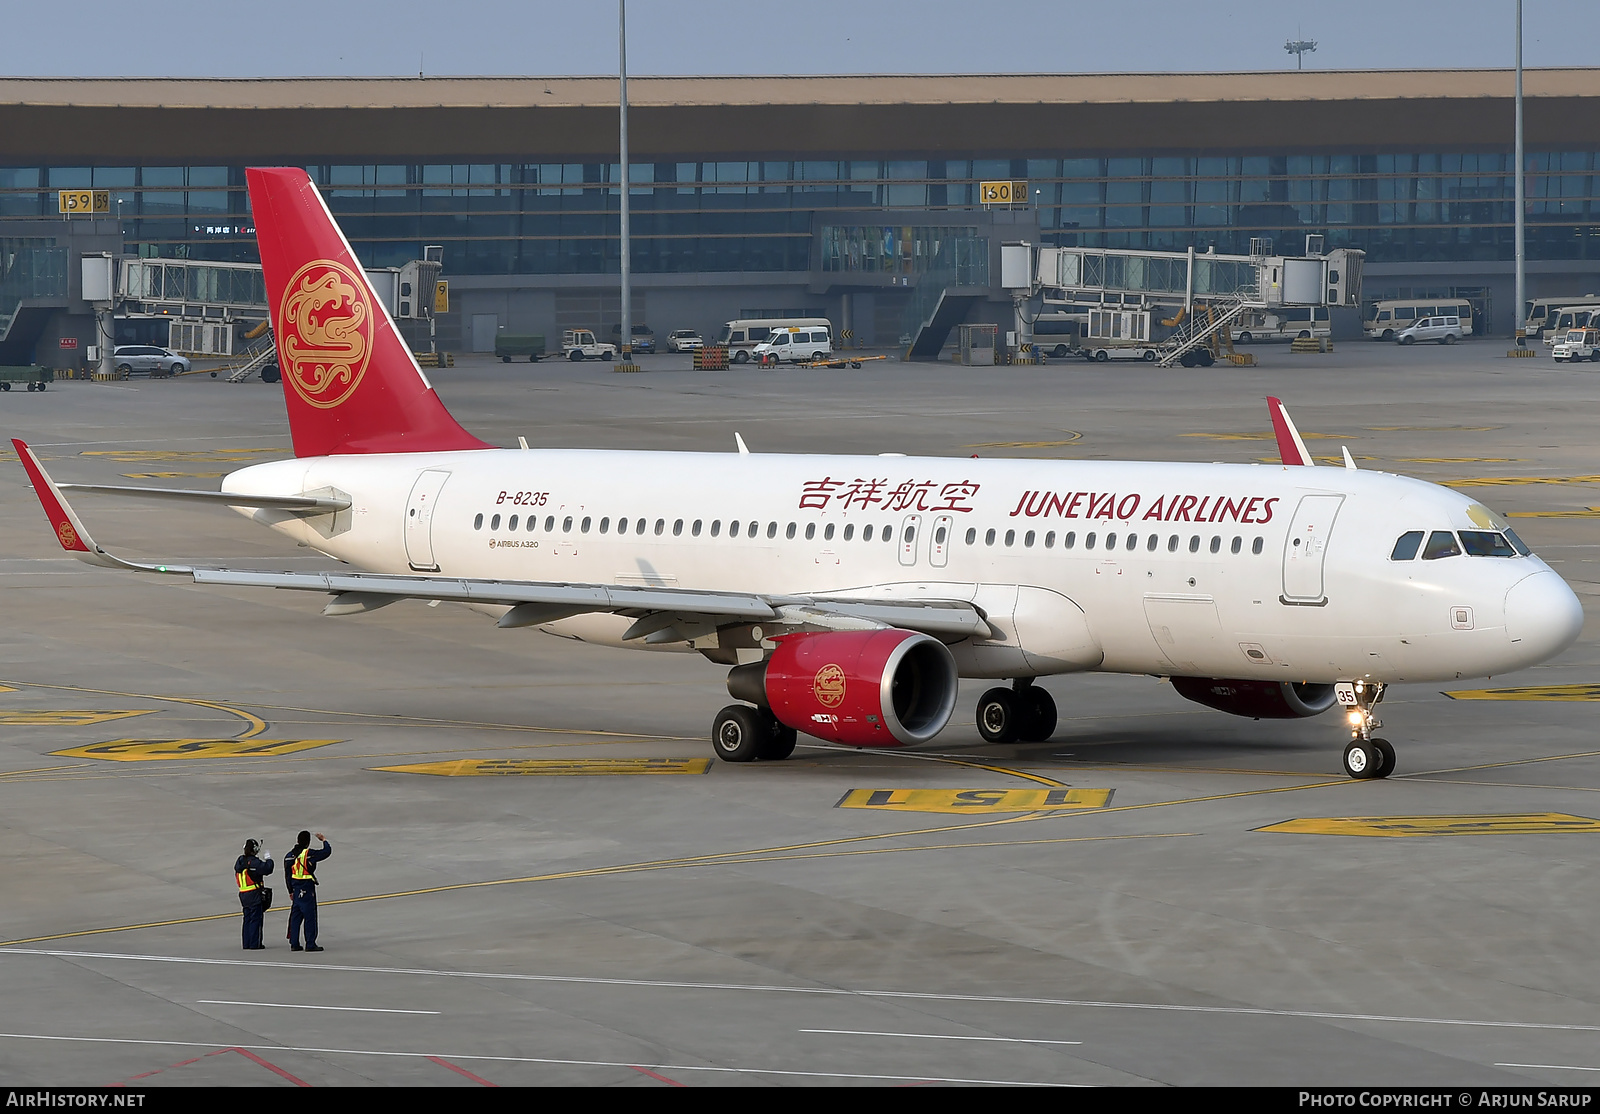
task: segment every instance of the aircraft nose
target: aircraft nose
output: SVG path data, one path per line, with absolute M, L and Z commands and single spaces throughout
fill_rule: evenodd
M 1513 647 L 1532 661 L 1543 661 L 1560 652 L 1575 642 L 1582 630 L 1584 618 L 1581 602 L 1562 578 L 1553 571 L 1546 570 L 1532 574 L 1512 586 L 1505 599 L 1506 629 Z

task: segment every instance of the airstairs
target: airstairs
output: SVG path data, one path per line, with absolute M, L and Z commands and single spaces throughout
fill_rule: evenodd
M 1246 309 L 1258 305 L 1256 291 L 1241 287 L 1228 296 L 1199 304 L 1179 322 L 1171 335 L 1157 347 L 1157 362 L 1159 367 L 1169 367 L 1204 346 L 1210 351 L 1218 350 L 1225 343 L 1231 349 L 1230 327 Z
M 244 382 L 252 376 L 260 373 L 262 369 L 275 360 L 276 354 L 275 344 L 270 329 L 265 335 L 265 343 L 249 350 L 248 359 L 229 374 L 226 381 L 230 383 Z

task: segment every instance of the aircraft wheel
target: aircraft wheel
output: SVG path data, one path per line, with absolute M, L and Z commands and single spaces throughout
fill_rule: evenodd
M 985 742 L 993 744 L 1011 743 L 1018 739 L 1021 731 L 1023 715 L 1017 696 L 1010 689 L 997 687 L 986 691 L 979 699 L 976 712 L 978 731 Z
M 1054 699 L 1047 690 L 1034 685 L 1017 694 L 1019 704 L 1027 710 L 1026 721 L 1022 726 L 1018 737 L 1024 742 L 1041 742 L 1047 740 L 1054 734 L 1058 721 L 1057 709 Z
M 1351 778 L 1364 780 L 1380 776 L 1381 760 L 1378 750 L 1373 746 L 1358 739 L 1350 742 L 1344 750 L 1342 758 L 1344 770 Z
M 797 730 L 782 723 L 768 712 L 765 717 L 770 720 L 770 734 L 758 750 L 758 756 L 761 760 L 774 761 L 787 759 L 793 752 L 797 743 Z
M 771 737 L 772 731 L 762 711 L 747 705 L 738 704 L 725 707 L 718 714 L 714 722 L 712 737 L 713 747 L 718 757 L 727 762 L 748 762 L 760 757 L 763 746 Z
M 1370 742 L 1370 746 L 1379 758 L 1379 762 L 1377 772 L 1371 776 L 1377 778 L 1387 778 L 1393 773 L 1396 767 L 1397 760 L 1394 747 L 1386 740 L 1379 738 L 1373 738 Z

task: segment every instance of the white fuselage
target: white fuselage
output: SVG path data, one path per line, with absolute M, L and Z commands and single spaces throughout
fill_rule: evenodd
M 971 601 L 985 613 L 997 636 L 950 646 L 963 677 L 1015 677 L 1085 670 L 1289 681 L 1435 681 L 1504 673 L 1545 659 L 1575 638 L 1582 611 L 1566 584 L 1536 556 L 1390 560 L 1397 537 L 1408 531 L 1483 530 L 1489 512 L 1449 489 L 1383 473 L 1332 468 L 1255 465 L 549 450 L 489 450 L 297 459 L 254 466 L 230 475 L 223 490 L 251 494 L 343 493 L 352 509 L 304 520 L 278 511 L 240 511 L 292 538 L 367 571 L 530 581 L 647 585 L 780 595 L 838 595 Z M 591 614 L 549 624 L 549 632 L 618 646 L 630 618 Z

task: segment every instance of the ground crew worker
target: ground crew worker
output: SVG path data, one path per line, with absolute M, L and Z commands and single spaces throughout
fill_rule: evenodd
M 318 928 L 315 865 L 331 855 L 331 847 L 323 833 L 316 833 L 316 839 L 323 841 L 321 850 L 312 850 L 309 846 L 313 835 L 307 830 L 302 830 L 298 835 L 296 844 L 287 859 L 292 904 L 289 918 L 288 937 L 292 951 L 320 952 L 325 949 L 317 945 Z M 301 929 L 304 925 L 304 949 L 300 943 Z
M 243 844 L 243 853 L 235 860 L 234 869 L 242 912 L 242 941 L 244 950 L 262 950 L 265 946 L 262 941 L 263 920 L 266 907 L 266 892 L 262 879 L 272 873 L 275 866 L 268 851 L 262 850 L 257 858 L 259 846 L 256 840 L 250 839 Z

